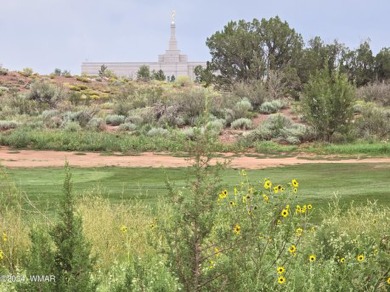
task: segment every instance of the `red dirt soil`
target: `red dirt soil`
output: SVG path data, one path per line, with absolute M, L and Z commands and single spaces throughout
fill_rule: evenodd
M 189 158 L 177 157 L 162 153 L 152 153 L 148 152 L 133 156 L 115 155 L 106 156 L 99 153 L 86 153 L 55 151 L 43 151 L 27 150 L 13 151 L 5 147 L 0 147 L 0 165 L 12 168 L 55 167 L 63 167 L 66 160 L 71 166 L 82 167 L 99 167 L 108 166 L 131 167 L 185 167 L 193 164 Z M 230 166 L 234 168 L 251 169 L 261 169 L 269 167 L 315 163 L 390 163 L 390 158 L 377 158 L 332 160 L 326 159 L 315 160 L 309 157 L 264 158 L 262 157 L 256 157 L 238 156 L 231 153 L 220 154 L 222 157 L 213 160 L 222 162 L 226 159 L 230 160 Z

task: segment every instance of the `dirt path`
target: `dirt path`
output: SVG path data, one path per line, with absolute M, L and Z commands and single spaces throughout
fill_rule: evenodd
M 0 147 L 0 164 L 7 167 L 62 167 L 66 159 L 71 166 L 84 167 L 118 166 L 125 167 L 184 167 L 191 164 L 188 158 L 178 157 L 174 157 L 166 154 L 154 153 L 141 153 L 140 155 L 132 156 L 115 155 L 107 156 L 96 153 L 84 153 L 57 151 L 39 151 L 29 150 L 13 151 L 4 147 Z M 241 156 L 238 157 L 231 153 L 229 154 L 223 154 L 225 158 L 231 159 L 231 166 L 235 168 L 256 169 L 260 169 L 269 167 L 301 164 L 314 163 L 390 163 L 390 158 L 345 159 L 339 160 L 333 160 L 325 159 L 315 160 L 309 157 L 305 158 L 297 157 L 275 158 L 265 158 Z M 223 161 L 223 157 L 216 160 Z

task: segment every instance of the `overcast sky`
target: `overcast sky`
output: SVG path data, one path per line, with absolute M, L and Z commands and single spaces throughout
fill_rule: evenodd
M 364 40 L 370 39 L 372 48 L 375 54 L 383 47 L 390 47 L 390 0 L 235 0 L 200 0 L 194 1 L 176 0 L 20 0 L 0 0 L 0 64 L 12 70 L 19 70 L 29 66 L 36 72 L 47 74 L 53 72 L 55 68 L 71 71 L 72 74 L 80 74 L 80 66 L 83 61 L 157 61 L 158 54 L 164 53 L 168 46 L 170 18 L 172 10 L 176 10 L 176 26 L 178 45 L 182 52 L 188 55 L 190 61 L 205 61 L 210 60 L 209 50 L 205 44 L 207 38 L 224 27 L 229 21 L 243 19 L 250 21 L 254 18 L 260 19 L 273 17 L 277 15 L 303 36 L 305 42 L 317 35 L 327 42 L 337 39 L 351 48 L 355 48 Z

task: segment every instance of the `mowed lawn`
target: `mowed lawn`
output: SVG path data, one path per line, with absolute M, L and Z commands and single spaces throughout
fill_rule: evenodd
M 299 181 L 299 201 L 303 204 L 311 203 L 319 209 L 326 209 L 335 193 L 339 194 L 342 205 L 347 205 L 353 201 L 359 204 L 371 200 L 377 200 L 379 205 L 390 206 L 390 164 L 309 164 L 247 171 L 249 180 L 261 189 L 263 179 L 268 178 L 276 184 L 286 184 L 294 178 Z M 113 202 L 126 201 L 130 204 L 136 200 L 140 200 L 152 206 L 158 203 L 158 199 L 167 195 L 166 178 L 178 187 L 185 187 L 188 174 L 187 168 L 129 168 L 106 167 L 102 168 L 71 168 L 74 189 L 76 193 L 83 193 L 98 189 Z M 51 211 L 55 210 L 62 192 L 62 187 L 64 176 L 64 168 L 26 168 L 24 169 L 5 169 L 11 180 L 15 182 L 19 189 L 30 198 L 33 203 L 42 210 Z M 237 169 L 227 169 L 222 172 L 223 180 L 227 189 L 232 191 L 235 184 L 239 183 L 241 178 Z M 5 184 L 4 178 L 1 180 L 0 187 Z

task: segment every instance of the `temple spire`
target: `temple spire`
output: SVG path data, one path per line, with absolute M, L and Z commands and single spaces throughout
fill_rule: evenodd
M 177 45 L 175 29 L 175 18 L 176 14 L 175 10 L 172 11 L 171 20 L 171 33 L 169 43 L 169 50 L 178 50 Z

